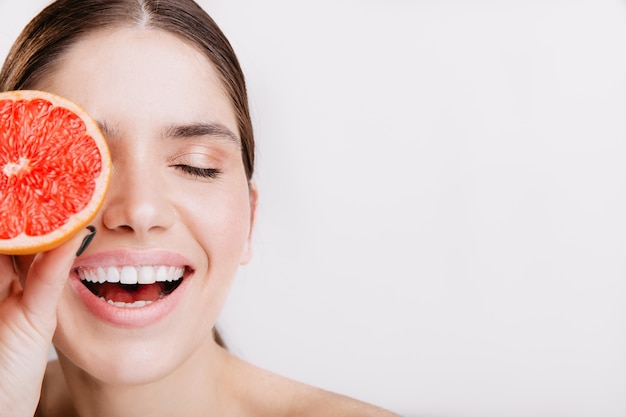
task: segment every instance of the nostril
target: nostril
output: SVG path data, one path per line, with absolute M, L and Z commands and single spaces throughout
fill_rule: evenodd
M 175 222 L 176 217 L 174 208 L 164 192 L 150 192 L 149 188 L 141 189 L 126 185 L 121 186 L 126 192 L 112 195 L 110 200 L 106 202 L 102 209 L 102 220 L 105 228 L 112 231 L 143 234 L 165 230 L 171 227 Z

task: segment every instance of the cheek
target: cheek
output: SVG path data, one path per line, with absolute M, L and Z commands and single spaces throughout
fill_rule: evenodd
M 242 253 L 246 249 L 247 237 L 249 234 L 249 211 L 240 205 L 225 205 L 218 210 L 212 211 L 213 215 L 210 219 L 205 219 L 202 232 L 202 238 L 206 245 L 215 251 L 219 251 L 221 256 L 231 259 L 239 259 Z
M 180 205 L 180 210 L 184 210 L 182 217 L 186 219 L 188 229 L 195 235 L 197 240 L 210 255 L 213 263 L 222 258 L 231 260 L 235 259 L 238 265 L 243 252 L 247 250 L 247 245 L 251 224 L 251 210 L 248 190 L 238 187 L 237 191 L 207 193 L 203 196 L 199 194 L 189 194 L 197 196 L 192 199 L 187 199 L 188 204 Z

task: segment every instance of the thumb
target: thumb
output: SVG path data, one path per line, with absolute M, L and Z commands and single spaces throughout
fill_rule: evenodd
M 74 261 L 86 248 L 94 237 L 96 230 L 92 225 L 81 232 L 62 245 L 47 252 L 37 254 L 34 258 L 27 274 L 23 290 L 22 303 L 30 322 L 36 326 L 41 325 L 54 327 L 56 323 L 56 308 Z

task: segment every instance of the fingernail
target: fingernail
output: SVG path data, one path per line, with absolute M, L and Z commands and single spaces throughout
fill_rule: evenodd
M 90 232 L 83 240 L 81 244 L 81 245 L 76 253 L 76 257 L 80 256 L 87 248 L 93 239 L 96 233 L 96 229 L 94 226 L 90 225 L 86 227 Z

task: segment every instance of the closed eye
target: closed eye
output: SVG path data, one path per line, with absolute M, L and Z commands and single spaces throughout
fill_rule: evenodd
M 182 164 L 178 164 L 173 166 L 182 171 L 195 177 L 208 178 L 212 178 L 210 179 L 216 178 L 222 173 L 219 169 L 209 168 L 201 168 Z

